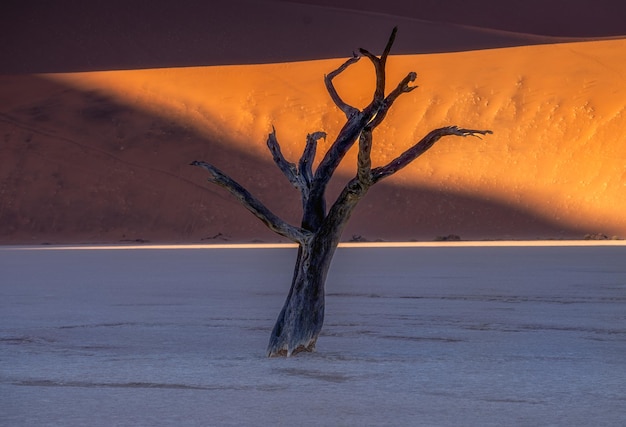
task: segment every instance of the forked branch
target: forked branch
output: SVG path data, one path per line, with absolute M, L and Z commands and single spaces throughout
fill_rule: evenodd
M 371 171 L 371 162 L 372 132 L 383 121 L 386 116 L 388 111 L 395 101 L 401 94 L 410 92 L 418 86 L 409 86 L 409 83 L 413 82 L 417 76 L 415 72 L 410 72 L 398 85 L 383 101 L 377 113 L 374 117 L 364 129 L 359 138 L 359 148 L 357 168 L 357 177 L 362 184 L 368 186 L 372 184 Z
M 374 128 L 378 126 L 384 119 L 389 109 L 393 104 L 398 97 L 404 93 L 408 93 L 412 91 L 419 86 L 409 86 L 409 83 L 414 82 L 418 75 L 414 72 L 410 72 L 386 98 L 384 99 L 380 108 L 376 115 L 372 120 L 369 125 Z
M 360 53 L 368 58 L 372 63 L 374 65 L 376 77 L 376 86 L 372 102 L 362 111 L 366 114 L 375 114 L 380 107 L 385 95 L 386 75 L 386 62 L 397 33 L 397 27 L 394 27 L 392 33 L 380 58 L 371 53 L 365 49 L 361 48 Z
M 357 176 L 347 183 L 343 190 L 331 207 L 328 215 L 325 219 L 322 226 L 324 233 L 332 234 L 332 230 L 341 229 L 360 199 L 365 195 L 370 187 L 377 182 L 395 173 L 405 167 L 435 144 L 441 137 L 451 135 L 464 137 L 471 136 L 480 138 L 480 135 L 492 134 L 491 130 L 476 130 L 459 128 L 455 126 L 441 128 L 432 131 L 416 144 L 387 165 L 371 169 L 371 161 L 369 156 L 372 142 L 372 127 L 366 126 L 360 136 L 360 148 L 358 162 Z
M 327 135 L 325 132 L 320 131 L 307 135 L 306 144 L 299 162 L 298 169 L 300 175 L 304 181 L 305 185 L 309 188 L 313 178 L 312 166 L 315 158 L 317 147 L 317 141 L 320 139 L 325 139 Z
M 297 166 L 293 163 L 288 161 L 283 155 L 274 129 L 268 136 L 267 145 L 273 157 L 274 162 L 287 178 L 292 185 L 301 192 L 303 204 L 306 204 L 309 197 L 311 184 L 313 178 L 312 165 L 314 161 L 316 153 L 318 140 L 326 137 L 326 132 L 316 132 L 307 135 L 306 145 Z
M 322 203 L 323 193 L 327 184 L 338 166 L 348 151 L 360 137 L 363 130 L 383 110 L 380 121 L 395 99 L 399 95 L 398 90 L 394 91 L 386 106 L 384 94 L 385 86 L 385 71 L 386 61 L 394 42 L 397 31 L 397 26 L 393 31 L 380 58 L 364 49 L 359 50 L 362 55 L 367 57 L 374 65 L 376 73 L 376 87 L 372 102 L 362 111 L 345 103 L 338 94 L 331 80 L 342 72 L 350 65 L 356 62 L 361 57 L 356 54 L 345 62 L 342 66 L 325 76 L 325 80 L 328 92 L 335 103 L 346 115 L 347 120 L 333 143 L 321 161 L 315 174 L 312 191 L 315 195 L 315 199 L 318 204 Z M 374 128 L 380 123 L 376 121 L 370 128 Z M 408 87 L 408 83 L 401 85 L 403 89 Z

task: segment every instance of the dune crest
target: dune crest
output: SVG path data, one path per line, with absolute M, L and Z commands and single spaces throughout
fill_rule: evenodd
M 585 9 L 575 5 L 564 8 L 549 3 L 533 0 L 536 5 L 503 3 L 495 0 L 464 2 L 456 0 L 441 0 L 417 7 L 410 1 L 342 1 L 339 7 L 335 1 L 307 0 L 301 2 L 269 0 L 189 0 L 182 5 L 174 0 L 108 0 L 104 2 L 79 2 L 72 0 L 57 0 L 53 3 L 28 0 L 5 0 L 0 19 L 0 74 L 17 74 L 51 72 L 72 72 L 102 70 L 288 62 L 340 57 L 363 45 L 371 49 L 382 48 L 389 32 L 395 26 L 400 26 L 402 35 L 395 45 L 395 53 L 409 54 L 457 51 L 543 43 L 559 40 L 539 32 L 532 35 L 533 23 L 541 22 L 556 30 L 555 36 L 583 37 L 626 34 L 622 18 L 626 7 L 620 1 L 610 0 L 609 17 L 598 4 L 602 0 L 594 0 L 594 7 Z M 558 28 L 568 26 L 571 30 L 561 35 Z M 590 32 L 589 27 L 609 31 L 605 33 Z

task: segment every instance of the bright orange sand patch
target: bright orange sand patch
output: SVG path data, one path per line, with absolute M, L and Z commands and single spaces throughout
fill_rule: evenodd
M 419 89 L 401 97 L 374 136 L 374 164 L 381 164 L 390 160 L 433 128 L 455 124 L 464 127 L 493 130 L 494 134 L 481 139 L 448 138 L 439 142 L 431 151 L 388 181 L 405 187 L 414 185 L 497 201 L 562 224 L 595 230 L 611 235 L 626 235 L 624 215 L 626 204 L 626 79 L 626 39 L 524 47 L 457 53 L 390 57 L 387 88 L 392 89 L 409 71 L 417 71 Z M 299 157 L 307 133 L 322 130 L 329 134 L 328 141 L 320 145 L 320 151 L 327 147 L 345 119 L 332 103 L 324 87 L 322 76 L 342 63 L 343 59 L 295 63 L 243 66 L 224 66 L 46 75 L 47 79 L 80 89 L 113 95 L 121 102 L 176 121 L 202 134 L 227 136 L 231 149 L 268 158 L 265 142 L 268 133 L 274 125 L 286 156 L 294 161 Z M 339 93 L 350 103 L 359 107 L 366 105 L 372 94 L 373 76 L 371 64 L 364 58 L 336 79 Z M 342 168 L 350 174 L 355 162 L 353 152 Z

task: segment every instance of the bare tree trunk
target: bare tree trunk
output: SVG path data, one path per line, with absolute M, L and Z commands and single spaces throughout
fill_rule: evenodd
M 309 133 L 301 158 L 297 164 L 287 161 L 282 153 L 275 130 L 269 134 L 267 144 L 275 163 L 294 187 L 301 192 L 303 214 L 300 228 L 289 224 L 273 213 L 237 182 L 209 163 L 202 161 L 191 162 L 209 172 L 209 181 L 225 188 L 238 199 L 243 206 L 275 232 L 299 244 L 298 254 L 290 291 L 273 329 L 267 351 L 268 356 L 289 356 L 304 351 L 313 351 L 324 321 L 324 287 L 329 268 L 343 230 L 356 206 L 372 185 L 398 172 L 424 153 L 444 136 L 481 136 L 492 131 L 467 129 L 451 126 L 435 129 L 388 164 L 373 168 L 371 163 L 372 133 L 382 123 L 389 109 L 400 95 L 411 92 L 417 87 L 409 85 L 416 79 L 416 73 L 411 72 L 385 97 L 385 66 L 397 30 L 395 27 L 381 56 L 377 57 L 366 50 L 361 49 L 334 71 L 325 76 L 325 85 L 333 102 L 346 115 L 346 122 L 335 139 L 313 171 L 318 139 L 327 138 L 324 132 Z M 361 55 L 367 57 L 374 66 L 376 74 L 376 86 L 372 102 L 362 110 L 345 103 L 334 87 L 333 79 L 360 59 Z M 359 145 L 356 175 L 346 186 L 327 212 L 325 194 L 327 185 L 345 155 L 358 139 Z
M 304 351 L 313 351 L 318 337 L 323 325 L 325 301 L 324 287 L 333 251 L 320 252 L 313 249 L 311 244 L 300 245 L 292 281 L 291 288 L 271 334 L 267 351 L 268 357 L 279 356 L 289 356 Z
M 341 237 L 343 230 L 359 200 L 365 195 L 369 187 L 360 185 L 358 179 L 354 179 L 344 190 L 329 212 L 320 228 L 310 241 L 300 244 L 290 291 L 273 329 L 267 351 L 268 357 L 281 356 L 289 356 L 305 351 L 313 351 L 324 322 L 325 292 L 325 283 L 332 259 Z

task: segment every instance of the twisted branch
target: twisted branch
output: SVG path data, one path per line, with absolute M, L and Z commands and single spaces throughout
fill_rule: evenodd
M 324 76 L 325 85 L 330 96 L 333 101 L 338 108 L 343 111 L 347 118 L 349 118 L 360 110 L 344 102 L 336 90 L 332 81 L 335 77 L 341 73 L 351 65 L 359 61 L 360 57 L 358 54 L 353 52 L 353 56 L 346 61 L 337 69 Z

